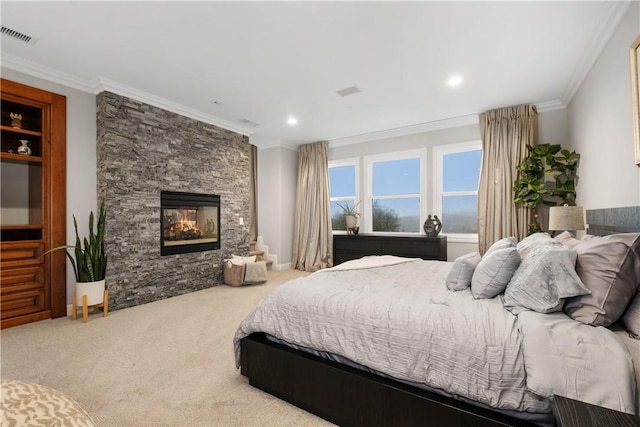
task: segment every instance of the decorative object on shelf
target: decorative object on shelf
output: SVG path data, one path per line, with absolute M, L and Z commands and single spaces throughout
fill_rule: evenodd
M 32 151 L 30 147 L 30 141 L 28 140 L 20 140 L 20 144 L 21 144 L 17 149 L 17 153 L 23 155 L 31 155 Z
M 22 115 L 20 114 L 11 112 L 10 115 L 11 123 L 11 127 L 19 129 L 22 129 L 22 123 L 21 125 Z
M 83 241 L 80 240 L 75 215 L 73 216 L 76 235 L 75 245 L 65 245 L 50 249 L 45 254 L 58 250 L 64 249 L 74 271 L 76 279 L 76 292 L 74 293 L 73 306 L 79 306 L 83 308 L 83 322 L 86 322 L 84 312 L 87 306 L 103 305 L 105 317 L 107 312 L 107 303 L 104 299 L 108 294 L 105 288 L 105 279 L 107 263 L 107 257 L 104 247 L 104 241 L 106 218 L 106 214 L 103 200 L 100 206 L 97 225 L 94 233 L 94 214 L 91 210 L 89 217 L 89 237 L 84 237 Z M 67 249 L 74 249 L 75 260 Z M 75 308 L 73 315 L 75 320 Z
M 543 230 L 539 222 L 539 206 L 553 206 L 564 204 L 575 207 L 577 172 L 580 156 L 577 152 L 564 149 L 558 144 L 548 144 L 527 145 L 528 156 L 522 160 L 519 166 L 519 178 L 513 183 L 514 203 L 523 205 L 533 210 L 533 221 L 529 225 L 529 233 L 532 234 Z M 545 182 L 547 176 L 553 177 L 554 181 Z
M 439 218 L 435 214 L 434 216 L 428 215 L 427 219 L 424 223 L 423 228 L 425 232 L 428 237 L 435 237 L 441 232 L 442 228 L 442 223 Z
M 354 230 L 357 226 L 357 220 L 360 214 L 357 210 L 358 203 L 360 202 L 356 202 L 352 207 L 347 200 L 344 204 L 338 202 L 337 205 L 342 209 L 344 218 L 345 218 L 346 228 L 348 234 L 357 234 L 357 232 L 354 233 Z

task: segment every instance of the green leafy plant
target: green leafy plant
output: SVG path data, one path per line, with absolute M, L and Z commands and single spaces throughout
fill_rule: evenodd
M 94 233 L 94 214 L 92 210 L 89 217 L 89 237 L 84 237 L 83 241 L 80 240 L 76 218 L 73 215 L 76 238 L 75 246 L 65 245 L 50 249 L 47 253 L 59 250 L 64 250 L 74 270 L 76 282 L 80 283 L 104 280 L 105 278 L 107 263 L 107 258 L 104 247 L 105 223 L 106 213 L 103 201 L 100 207 L 96 229 Z M 73 249 L 74 252 L 73 257 L 68 249 Z
M 575 206 L 577 173 L 580 156 L 577 152 L 564 149 L 558 144 L 541 144 L 535 146 L 527 145 L 528 156 L 522 160 L 518 167 L 520 172 L 519 177 L 513 184 L 514 198 L 514 203 L 521 204 L 532 209 L 534 213 L 534 220 L 529 226 L 529 233 L 541 232 L 541 227 L 538 220 L 538 210 L 542 205 L 553 206 L 566 204 L 571 206 Z M 553 176 L 553 182 L 546 181 L 547 176 Z
M 343 202 L 345 203 L 336 202 L 337 206 L 341 208 L 344 216 L 353 216 L 357 217 L 361 214 L 357 211 L 357 208 L 360 202 L 356 202 L 356 203 L 352 205 L 347 201 Z

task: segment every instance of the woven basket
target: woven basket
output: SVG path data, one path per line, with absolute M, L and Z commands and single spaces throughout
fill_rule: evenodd
M 238 265 L 234 264 L 229 260 L 224 260 L 224 278 L 225 284 L 232 286 L 238 287 L 243 285 L 242 281 L 244 269 L 244 265 Z

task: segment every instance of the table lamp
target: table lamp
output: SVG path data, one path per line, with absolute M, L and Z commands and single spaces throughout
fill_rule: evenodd
M 568 231 L 585 230 L 584 213 L 583 206 L 570 206 L 566 204 L 562 206 L 556 206 L 550 207 L 549 214 L 549 231 Z

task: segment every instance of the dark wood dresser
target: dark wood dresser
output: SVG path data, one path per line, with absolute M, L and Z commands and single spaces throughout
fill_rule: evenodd
M 427 260 L 447 261 L 447 236 L 441 236 L 434 237 L 420 236 L 393 235 L 357 234 L 359 235 L 333 235 L 333 253 L 334 265 L 369 255 L 390 255 L 419 258 Z
M 553 412 L 557 422 L 558 427 L 640 427 L 640 417 L 631 415 L 594 405 L 555 395 L 553 402 Z

